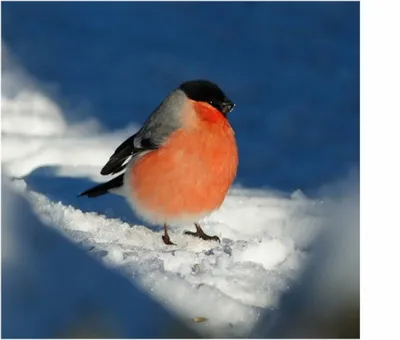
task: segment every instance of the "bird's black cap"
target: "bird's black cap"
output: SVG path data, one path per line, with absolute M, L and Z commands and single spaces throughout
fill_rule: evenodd
M 218 110 L 225 115 L 233 110 L 234 106 L 233 102 L 225 95 L 218 85 L 207 80 L 195 80 L 193 81 L 188 81 L 181 84 L 179 88 L 184 91 L 188 98 L 196 101 L 205 102 L 216 108 Z

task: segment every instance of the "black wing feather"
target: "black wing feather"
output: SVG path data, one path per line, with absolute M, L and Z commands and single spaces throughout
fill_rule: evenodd
M 103 175 L 115 174 L 121 171 L 125 168 L 127 164 L 124 164 L 129 157 L 137 155 L 144 151 L 153 150 L 159 147 L 153 143 L 149 138 L 139 138 L 137 133 L 123 142 L 115 151 L 107 163 L 102 169 L 100 173 Z M 137 145 L 135 148 L 135 144 Z
M 85 191 L 81 193 L 78 197 L 85 196 L 92 198 L 90 197 L 95 197 L 103 195 L 109 192 L 110 190 L 118 188 L 122 186 L 123 186 L 123 174 L 122 174 L 105 183 L 100 184 Z
M 115 151 L 101 171 L 101 175 L 107 175 L 116 173 L 120 171 L 124 168 L 123 163 L 133 154 L 135 150 L 134 145 L 134 139 L 136 135 L 133 135 L 123 142 Z

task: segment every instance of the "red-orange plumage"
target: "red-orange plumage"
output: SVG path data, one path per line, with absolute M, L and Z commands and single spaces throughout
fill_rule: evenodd
M 139 209 L 143 209 L 156 216 L 156 220 L 178 218 L 182 215 L 191 216 L 206 214 L 218 208 L 222 203 L 230 186 L 236 175 L 238 160 L 237 147 L 233 131 L 227 119 L 217 110 L 205 103 L 189 101 L 182 116 L 183 120 L 183 126 L 172 134 L 164 146 L 145 155 L 138 159 L 132 167 L 129 179 L 133 197 Z

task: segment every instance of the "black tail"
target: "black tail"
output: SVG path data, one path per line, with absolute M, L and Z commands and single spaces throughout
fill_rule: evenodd
M 122 174 L 105 183 L 100 184 L 96 186 L 81 193 L 78 197 L 84 196 L 91 197 L 95 197 L 108 193 L 110 189 L 115 189 L 121 187 L 123 184 L 123 178 L 124 174 Z

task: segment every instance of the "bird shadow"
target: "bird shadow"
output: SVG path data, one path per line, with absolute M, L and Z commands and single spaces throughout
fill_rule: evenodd
M 42 167 L 35 170 L 23 178 L 27 185 L 28 189 L 45 195 L 48 199 L 54 202 L 59 202 L 66 206 L 71 206 L 85 213 L 93 212 L 103 215 L 107 218 L 119 219 L 133 227 L 135 225 L 143 225 L 147 228 L 153 231 L 159 231 L 163 228 L 160 226 L 144 225 L 142 220 L 134 213 L 129 204 L 123 197 L 115 194 L 108 194 L 94 198 L 78 197 L 81 192 L 97 184 L 89 179 L 69 177 L 60 177 L 55 173 L 56 167 Z

